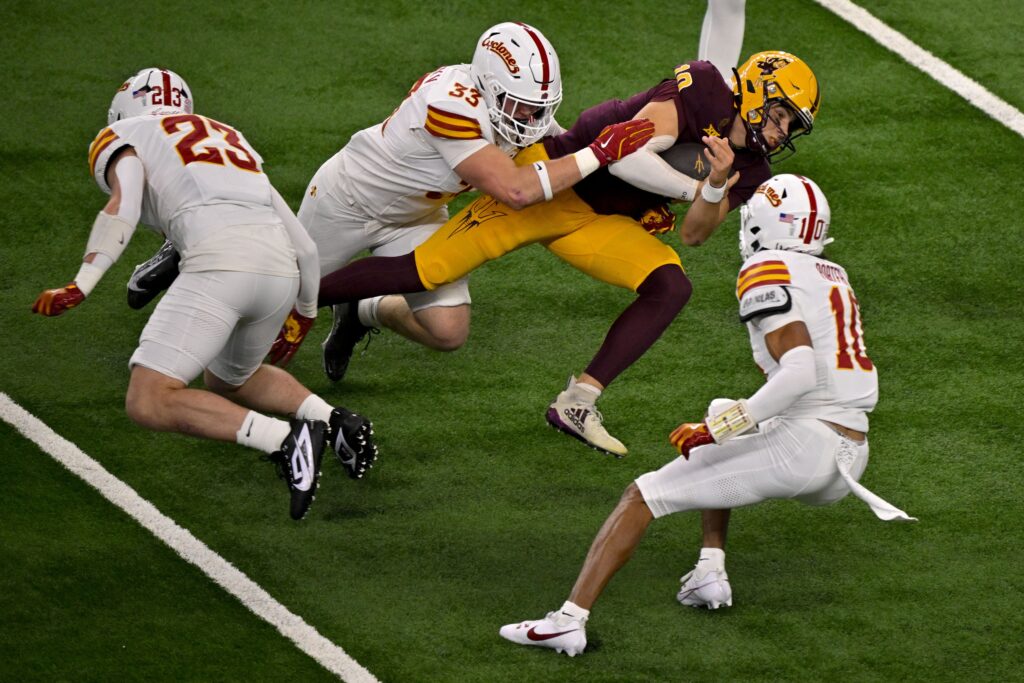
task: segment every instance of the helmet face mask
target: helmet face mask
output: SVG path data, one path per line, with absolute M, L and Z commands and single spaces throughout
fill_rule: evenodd
M 741 225 L 739 233 L 740 251 L 744 261 L 760 250 L 773 249 L 796 251 L 817 256 L 823 252 L 825 246 L 833 241 L 828 235 L 830 224 L 830 209 L 827 199 L 816 183 L 808 178 L 791 174 L 781 174 L 773 177 L 758 187 L 751 199 L 740 208 Z
M 739 114 L 745 126 L 747 147 L 774 160 L 780 160 L 795 153 L 794 139 L 811 132 L 820 104 L 821 94 L 816 78 L 810 69 L 802 60 L 786 52 L 770 51 L 754 54 L 734 72 L 734 94 Z M 772 111 L 779 106 L 786 106 L 793 114 L 788 133 L 778 145 L 770 147 L 764 135 L 764 129 L 773 118 Z
M 549 129 L 562 96 L 559 62 L 552 46 L 540 32 L 526 24 L 506 22 L 486 30 L 478 42 L 471 66 L 471 72 L 484 98 L 490 120 L 501 137 L 517 147 L 525 147 L 539 140 Z
M 119 89 L 112 100 L 108 115 L 108 125 L 120 120 L 146 114 L 192 114 L 193 108 L 192 91 L 181 77 L 169 70 L 156 68 L 146 68 L 129 78 Z

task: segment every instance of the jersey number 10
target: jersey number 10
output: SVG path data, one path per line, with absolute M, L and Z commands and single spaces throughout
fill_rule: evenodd
M 845 313 L 846 306 L 841 288 L 833 286 L 829 295 L 832 311 L 835 317 L 837 340 L 837 368 L 842 369 L 854 369 L 854 359 L 861 369 L 868 371 L 873 369 L 873 364 L 866 354 L 866 348 L 863 340 L 858 306 L 856 298 L 853 293 L 847 290 L 851 315 L 847 325 Z M 849 332 L 849 341 L 846 334 L 847 327 Z

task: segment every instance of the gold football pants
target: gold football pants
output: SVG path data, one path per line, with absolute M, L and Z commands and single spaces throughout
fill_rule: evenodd
M 625 215 L 598 215 L 570 188 L 556 195 L 551 201 L 541 202 L 517 211 L 489 196 L 481 196 L 453 217 L 415 250 L 416 265 L 421 282 L 430 290 L 459 279 L 484 263 L 528 244 L 539 243 L 565 262 L 598 280 L 635 291 L 651 272 L 666 264 L 682 265 L 674 250 L 649 233 L 636 221 Z M 520 166 L 549 159 L 542 144 L 538 143 L 521 151 L 514 160 Z

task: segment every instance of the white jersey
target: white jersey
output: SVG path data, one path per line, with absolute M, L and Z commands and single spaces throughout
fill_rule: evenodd
M 784 411 L 783 416 L 820 418 L 859 431 L 868 431 L 867 413 L 874 409 L 878 396 L 877 370 L 867 355 L 857 301 L 844 268 L 828 261 L 811 255 L 790 251 L 769 250 L 756 253 L 743 264 L 737 283 L 741 320 L 747 323 L 755 361 L 770 379 L 780 368 L 769 353 L 764 340 L 766 334 L 794 321 L 804 321 L 812 340 L 817 376 L 817 386 Z
M 325 190 L 339 197 L 363 214 L 389 226 L 416 225 L 428 216 L 433 216 L 454 196 L 471 188 L 453 170 L 456 165 L 489 144 L 496 144 L 511 157 L 519 150 L 497 136 L 489 119 L 483 94 L 476 89 L 467 64 L 442 67 L 425 75 L 412 86 L 407 97 L 385 122 L 357 132 L 345 147 L 323 165 L 331 180 L 328 188 L 310 188 L 311 192 Z
M 122 150 L 132 147 L 142 163 L 145 174 L 141 221 L 169 238 L 182 257 L 181 271 L 231 270 L 293 277 L 298 275 L 295 251 L 285 229 L 272 204 L 272 188 L 262 169 L 262 159 L 248 144 L 240 133 L 229 126 L 205 117 L 191 114 L 145 115 L 118 121 L 100 132 L 90 147 L 89 162 L 94 179 L 105 193 L 112 192 L 107 180 L 107 168 Z

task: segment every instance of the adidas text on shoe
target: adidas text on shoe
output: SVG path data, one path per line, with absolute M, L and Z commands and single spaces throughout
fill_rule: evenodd
M 277 465 L 279 477 L 285 480 L 291 494 L 290 513 L 293 520 L 300 520 L 305 516 L 315 497 L 321 471 L 322 454 L 326 444 L 328 425 L 320 421 L 292 419 L 291 424 L 291 431 L 282 444 L 281 449 L 270 455 L 269 459 Z
M 127 284 L 127 303 L 133 309 L 142 309 L 161 292 L 169 288 L 179 273 L 180 256 L 170 241 L 166 241 L 152 257 L 143 263 L 136 266 Z
M 577 439 L 597 450 L 618 457 L 624 457 L 629 451 L 623 443 L 609 434 L 603 425 L 603 417 L 593 404 L 579 400 L 573 396 L 571 391 L 574 381 L 570 378 L 570 386 L 559 394 L 547 410 L 546 417 L 547 421 L 552 427 Z
M 723 606 L 731 607 L 733 603 L 731 587 L 726 570 L 702 570 L 699 564 L 696 568 L 680 578 L 682 585 L 677 595 L 677 599 L 682 605 L 696 607 L 704 607 L 713 610 Z
M 504 625 L 499 631 L 500 636 L 514 643 L 531 646 L 546 647 L 573 657 L 585 650 L 587 642 L 585 628 L 585 620 L 560 619 L 558 613 L 552 612 L 543 619 Z
M 330 443 L 342 465 L 352 479 L 361 479 L 373 465 L 378 455 L 378 450 L 373 440 L 373 424 L 367 419 L 342 407 L 336 407 L 331 414 L 329 424 Z
M 377 330 L 361 323 L 358 316 L 358 302 L 353 302 L 333 306 L 333 324 L 329 334 L 322 344 L 323 354 L 323 365 L 325 373 L 331 381 L 338 382 L 345 376 L 355 347 L 369 332 Z

